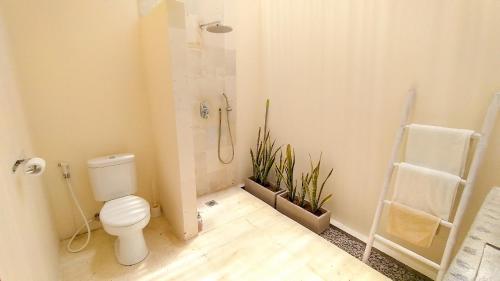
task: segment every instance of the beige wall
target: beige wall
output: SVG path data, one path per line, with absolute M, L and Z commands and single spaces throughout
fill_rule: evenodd
M 194 156 L 189 149 L 192 145 L 190 136 L 185 136 L 184 131 L 190 130 L 190 126 L 182 126 L 182 114 L 178 114 L 173 94 L 170 64 L 169 36 L 167 6 L 164 0 L 159 5 L 155 7 L 146 15 L 141 18 L 141 39 L 146 81 L 151 107 L 151 114 L 157 158 L 156 166 L 157 182 L 163 213 L 174 229 L 177 236 L 183 239 L 188 239 L 197 234 L 196 208 L 196 187 L 194 183 Z
M 155 161 L 148 99 L 145 91 L 141 69 L 137 0 L 84 1 L 51 0 L 47 1 L 5 0 L 1 4 L 5 11 L 7 27 L 11 36 L 15 57 L 19 66 L 20 89 L 26 105 L 28 121 L 37 151 L 47 160 L 48 166 L 45 177 L 60 238 L 68 237 L 82 222 L 70 198 L 57 166 L 58 162 L 64 160 L 71 165 L 74 188 L 88 217 L 98 212 L 101 204 L 95 201 L 92 194 L 85 162 L 92 157 L 121 152 L 136 153 L 139 184 L 138 195 L 150 200 L 151 188 Z
M 237 124 L 235 129 L 238 142 L 236 149 L 235 159 L 238 168 L 237 175 L 241 182 L 247 177 L 251 175 L 251 164 L 249 151 L 250 147 L 254 147 L 259 126 L 263 126 L 265 110 L 265 96 L 262 90 L 261 63 L 261 18 L 260 1 L 248 0 L 237 1 L 236 10 L 237 14 L 235 31 L 236 35 L 236 82 L 237 104 L 236 118 Z M 270 118 L 273 118 L 274 101 L 271 101 L 271 109 Z
M 10 169 L 15 160 L 24 156 L 29 157 L 37 154 L 33 151 L 31 141 L 27 129 L 15 74 L 15 66 L 10 55 L 4 28 L 2 11 L 0 10 L 0 164 L 0 227 L 0 279 L 5 281 L 26 280 L 45 280 L 50 281 L 58 279 L 58 242 L 47 199 L 48 187 L 44 185 L 39 177 L 30 177 L 23 174 L 22 169 L 13 175 Z
M 490 99 L 495 91 L 500 91 L 498 52 L 500 48 L 500 2 L 496 1 L 310 1 L 262 0 L 260 10 L 260 24 L 250 17 L 246 19 L 257 25 L 250 34 L 239 32 L 240 42 L 254 38 L 256 28 L 260 33 L 260 66 L 251 50 L 257 44 L 239 45 L 238 54 L 238 99 L 246 93 L 253 95 L 246 87 L 258 92 L 258 87 L 250 83 L 260 81 L 264 96 L 271 98 L 271 132 L 283 144 L 290 143 L 295 146 L 297 154 L 297 174 L 307 169 L 309 152 L 316 160 L 323 151 L 324 174 L 329 166 L 335 169 L 333 179 L 325 188 L 335 196 L 326 206 L 333 212 L 333 218 L 359 233 L 367 235 L 372 221 L 385 170 L 407 90 L 413 85 L 417 86 L 418 94 L 414 122 L 479 130 Z M 462 237 L 490 187 L 500 183 L 500 122 L 498 122 L 478 179 L 471 205 L 461 232 Z M 440 256 L 442 232 L 434 248 L 422 252 L 435 260 Z M 250 175 L 247 151 L 242 157 L 242 174 Z M 251 69 L 253 74 L 241 73 L 239 69 Z M 256 100 L 263 98 L 258 94 L 253 94 Z M 252 139 L 256 136 L 254 124 Z

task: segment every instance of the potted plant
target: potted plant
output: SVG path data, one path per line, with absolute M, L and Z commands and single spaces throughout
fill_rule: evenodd
M 297 189 L 297 182 L 293 180 L 293 169 L 295 162 L 295 156 L 293 151 L 288 144 L 284 168 L 279 173 L 286 185 L 287 191 L 281 194 L 277 197 L 276 206 L 277 210 L 315 232 L 319 234 L 329 227 L 331 212 L 321 207 L 332 197 L 331 193 L 322 199 L 323 188 L 333 172 L 332 168 L 329 173 L 318 188 L 321 160 L 321 158 L 315 166 L 311 158 L 311 169 L 309 173 L 301 174 L 301 189 L 300 194 Z
M 276 204 L 276 200 L 277 194 L 283 192 L 280 188 L 280 182 L 277 180 L 277 185 L 273 185 L 268 181 L 268 177 L 274 165 L 277 154 L 280 150 L 280 147 L 276 147 L 275 140 L 271 142 L 270 137 L 270 132 L 267 128 L 268 113 L 269 107 L 269 100 L 266 100 L 266 106 L 264 132 L 262 133 L 260 126 L 259 128 L 256 149 L 254 150 L 250 149 L 252 164 L 253 175 L 249 178 L 245 180 L 245 190 L 262 200 L 274 208 Z

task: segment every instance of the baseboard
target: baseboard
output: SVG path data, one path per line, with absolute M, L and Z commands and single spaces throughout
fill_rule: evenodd
M 395 259 L 405 264 L 424 275 L 434 280 L 437 275 L 437 271 L 416 260 L 409 257 L 377 241 L 374 242 L 374 247 Z M 366 243 L 368 239 L 367 236 L 352 229 L 340 222 L 332 218 L 330 221 L 331 224 L 349 234 L 362 241 Z

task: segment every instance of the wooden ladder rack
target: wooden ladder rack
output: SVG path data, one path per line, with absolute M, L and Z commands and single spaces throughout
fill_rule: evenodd
M 464 187 L 453 222 L 442 220 L 440 222 L 440 226 L 450 228 L 450 231 L 441 261 L 439 264 L 400 245 L 377 234 L 377 231 L 384 206 L 392 202 L 386 199 L 394 169 L 398 165 L 397 160 L 405 132 L 409 125 L 410 114 L 414 105 L 416 94 L 415 90 L 411 89 L 407 99 L 406 104 L 396 136 L 396 140 L 393 146 L 382 189 L 367 243 L 363 257 L 363 262 L 367 263 L 375 240 L 379 241 L 439 271 L 436 280 L 441 281 L 451 258 L 451 253 L 457 239 L 458 230 L 469 202 L 476 179 L 480 164 L 484 158 L 484 154 L 500 108 L 500 93 L 495 94 L 486 114 L 480 133 L 474 133 L 472 137 L 479 140 L 474 152 L 467 179 L 462 179 L 461 183 Z

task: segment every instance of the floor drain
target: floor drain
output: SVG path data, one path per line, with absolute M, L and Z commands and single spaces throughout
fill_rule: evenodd
M 207 202 L 204 204 L 210 207 L 212 207 L 218 204 L 215 200 L 211 200 Z

